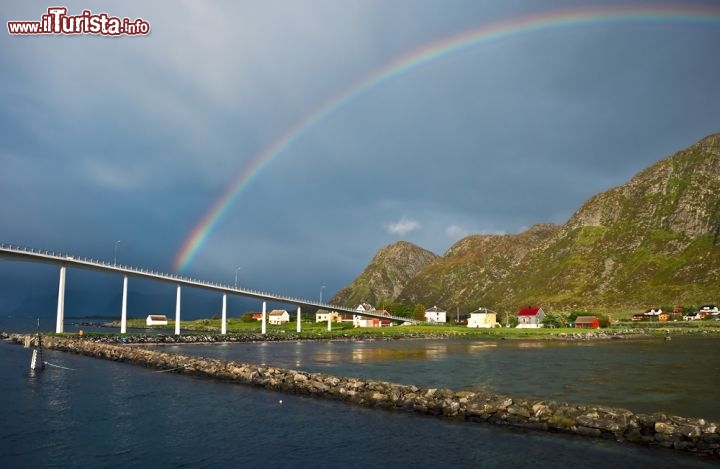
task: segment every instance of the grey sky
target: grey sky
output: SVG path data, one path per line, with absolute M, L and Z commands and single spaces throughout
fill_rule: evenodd
M 356 276 L 381 246 L 403 238 L 440 254 L 465 234 L 517 232 L 542 221 L 563 222 L 591 195 L 623 183 L 648 165 L 720 129 L 720 63 L 716 58 L 720 35 L 718 2 L 697 2 L 716 9 L 711 21 L 660 21 L 606 22 L 555 28 L 480 45 L 437 59 L 376 87 L 338 108 L 282 152 L 244 188 L 184 273 L 231 284 L 238 266 L 243 285 L 312 298 L 326 284 L 325 299 Z M 654 2 L 504 2 L 473 0 L 289 0 L 285 1 L 145 2 L 64 2 L 72 15 L 86 9 L 150 22 L 151 35 L 113 38 L 97 36 L 12 36 L 5 31 L 0 38 L 0 241 L 111 260 L 117 239 L 121 262 L 167 271 L 192 228 L 254 158 L 302 118 L 364 76 L 413 51 L 459 33 L 525 15 L 591 6 L 650 5 Z M 19 303 L 35 281 L 52 292 L 56 272 L 0 262 L 1 307 Z M 1 21 L 39 20 L 49 3 L 26 1 L 3 5 Z M 690 11 L 685 1 L 674 4 Z

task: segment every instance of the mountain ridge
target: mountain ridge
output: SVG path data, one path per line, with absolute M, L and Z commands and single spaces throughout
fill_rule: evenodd
M 367 298 L 372 297 L 372 287 L 385 294 L 391 291 L 399 293 L 387 299 L 408 304 L 439 305 L 446 309 L 472 310 L 480 306 L 513 311 L 523 304 L 536 304 L 555 310 L 636 310 L 658 305 L 693 305 L 720 300 L 720 197 L 720 133 L 707 136 L 693 145 L 661 160 L 639 172 L 626 183 L 592 196 L 562 225 L 540 223 L 521 233 L 508 235 L 472 235 L 458 241 L 444 254 L 425 263 L 409 278 L 391 285 L 385 284 L 378 278 L 376 284 L 365 283 Z M 368 267 L 372 270 L 401 269 L 398 265 L 377 265 L 372 262 L 392 262 L 386 258 L 373 259 Z M 342 299 L 357 298 L 351 293 L 357 289 L 354 282 L 343 289 Z

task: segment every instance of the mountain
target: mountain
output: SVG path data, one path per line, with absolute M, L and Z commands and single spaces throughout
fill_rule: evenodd
M 375 304 L 382 300 L 393 300 L 398 297 L 408 282 L 424 267 L 439 258 L 436 254 L 405 241 L 400 241 L 382 248 L 378 251 L 364 271 L 349 285 L 340 290 L 331 301 L 332 304 L 348 305 L 353 306 L 363 302 Z
M 449 310 L 460 309 L 467 312 L 482 306 L 497 310 L 515 312 L 520 305 L 536 304 L 550 310 L 634 311 L 652 306 L 695 305 L 720 302 L 720 134 L 715 134 L 645 169 L 625 184 L 592 197 L 562 226 L 546 224 L 537 225 L 520 234 L 471 236 L 459 241 L 442 256 L 427 264 L 411 278 L 393 300 L 408 304 L 437 305 Z M 375 266 L 374 269 L 402 269 L 400 265 Z M 368 285 L 367 297 L 372 298 L 372 287 Z
M 526 257 L 533 250 L 547 242 L 559 231 L 560 227 L 553 224 L 539 224 L 522 233 L 513 235 L 477 235 L 469 236 L 457 242 L 444 255 L 418 272 L 395 299 L 407 304 L 444 305 L 441 307 L 470 311 L 486 305 L 488 301 L 482 302 L 496 286 L 503 282 Z

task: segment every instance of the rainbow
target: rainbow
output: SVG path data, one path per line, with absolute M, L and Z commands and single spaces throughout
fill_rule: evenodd
M 664 5 L 598 7 L 553 11 L 512 18 L 483 25 L 477 28 L 430 43 L 394 60 L 358 80 L 297 121 L 251 161 L 194 226 L 185 239 L 174 260 L 175 271 L 184 270 L 192 261 L 211 233 L 243 190 L 263 169 L 301 137 L 346 104 L 384 83 L 441 58 L 470 48 L 520 35 L 526 35 L 557 28 L 580 27 L 593 24 L 614 23 L 702 23 L 713 24 L 720 23 L 720 7 L 707 5 Z

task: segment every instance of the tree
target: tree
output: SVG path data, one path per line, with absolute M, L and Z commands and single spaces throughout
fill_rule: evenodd
M 542 320 L 544 327 L 555 328 L 560 328 L 567 327 L 567 320 L 565 316 L 561 313 L 546 313 Z
M 426 309 L 424 305 L 422 304 L 416 304 L 413 313 L 413 318 L 417 320 L 424 321 L 425 319 L 425 315 Z

